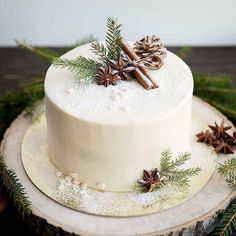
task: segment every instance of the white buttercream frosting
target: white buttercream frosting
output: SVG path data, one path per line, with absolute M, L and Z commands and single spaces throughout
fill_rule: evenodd
M 45 84 L 48 139 L 51 159 L 58 169 L 65 174 L 75 173 L 78 177 L 78 181 L 85 183 L 92 187 L 97 188 L 98 183 L 106 183 L 106 190 L 119 191 L 127 191 L 134 182 L 141 177 L 143 169 L 149 170 L 159 165 L 160 155 L 163 149 L 170 147 L 175 155 L 188 150 L 189 144 L 193 82 L 191 71 L 183 61 L 171 52 L 167 52 L 164 66 L 159 70 L 151 72 L 159 84 L 159 88 L 151 90 L 145 90 L 137 81 L 121 81 L 115 86 L 104 87 L 93 83 L 77 83 L 73 73 L 65 69 L 56 68 L 51 66 L 47 72 Z M 80 55 L 87 57 L 94 57 L 87 44 L 67 53 L 62 57 L 69 58 L 74 58 Z

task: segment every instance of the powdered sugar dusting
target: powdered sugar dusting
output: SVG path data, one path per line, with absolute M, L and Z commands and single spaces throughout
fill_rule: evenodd
M 177 199 L 179 194 L 180 198 L 186 197 L 184 196 L 182 191 L 178 191 L 175 189 L 167 187 L 156 192 L 141 193 L 137 192 L 111 192 L 105 191 L 105 183 L 97 183 L 97 189 L 93 189 L 88 187 L 86 183 L 82 183 L 78 182 L 76 174 L 72 173 L 69 175 L 63 175 L 60 171 L 56 171 L 57 182 L 56 187 L 55 193 L 53 195 L 56 199 L 65 204 L 74 208 L 78 208 L 87 212 L 103 214 L 108 215 L 112 215 L 115 211 L 117 215 L 127 212 L 132 212 L 139 211 L 141 209 L 149 211 L 152 207 L 156 207 L 160 208 L 165 207 L 165 201 L 173 197 Z

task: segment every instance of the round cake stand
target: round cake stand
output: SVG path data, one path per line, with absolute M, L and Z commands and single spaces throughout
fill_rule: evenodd
M 135 217 L 109 217 L 92 215 L 76 211 L 61 205 L 45 195 L 31 182 L 24 170 L 21 160 L 21 148 L 22 140 L 30 122 L 21 115 L 12 123 L 12 124 L 5 134 L 4 139 L 1 145 L 1 151 L 9 168 L 15 170 L 20 181 L 26 190 L 32 204 L 32 209 L 33 215 L 28 219 L 31 227 L 41 235 L 68 235 L 72 234 L 85 235 L 176 235 L 192 235 L 201 236 L 211 231 L 214 226 L 218 223 L 218 214 L 227 207 L 232 199 L 236 197 L 236 194 L 227 187 L 224 180 L 218 175 L 216 170 L 205 186 L 195 195 L 181 204 L 155 214 Z M 227 120 L 228 119 L 211 106 L 195 97 L 193 103 L 197 111 L 205 115 L 208 113 L 212 121 L 212 115 L 217 121 L 219 118 Z M 227 156 L 222 155 L 218 157 L 218 162 L 222 162 L 227 159 Z

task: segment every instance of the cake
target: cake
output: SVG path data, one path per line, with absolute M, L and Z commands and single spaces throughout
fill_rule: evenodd
M 193 88 L 193 79 L 189 67 L 176 55 L 168 51 L 164 65 L 158 70 L 150 71 L 160 86 L 156 89 L 146 90 L 135 81 L 121 81 L 115 86 L 104 87 L 93 83 L 76 83 L 73 73 L 65 69 L 50 67 L 46 75 L 45 87 L 46 101 L 46 112 L 48 132 L 48 140 L 51 160 L 59 170 L 66 174 L 76 173 L 79 180 L 96 189 L 101 184 L 105 184 L 105 189 L 109 191 L 129 191 L 131 186 L 142 174 L 143 169 L 150 169 L 158 165 L 161 152 L 166 148 L 171 148 L 173 153 L 177 155 L 189 149 L 189 140 L 191 116 L 191 108 Z M 90 45 L 86 44 L 70 51 L 61 57 L 71 59 L 81 56 L 89 58 L 96 58 L 90 49 Z

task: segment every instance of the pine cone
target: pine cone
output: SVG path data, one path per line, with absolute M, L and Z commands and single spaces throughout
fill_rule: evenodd
M 135 52 L 144 63 L 144 65 L 151 69 L 159 69 L 164 63 L 164 58 L 166 55 L 166 49 L 162 43 L 161 44 L 160 38 L 154 35 L 152 36 L 147 36 L 138 41 L 134 44 L 134 48 L 133 48 Z

